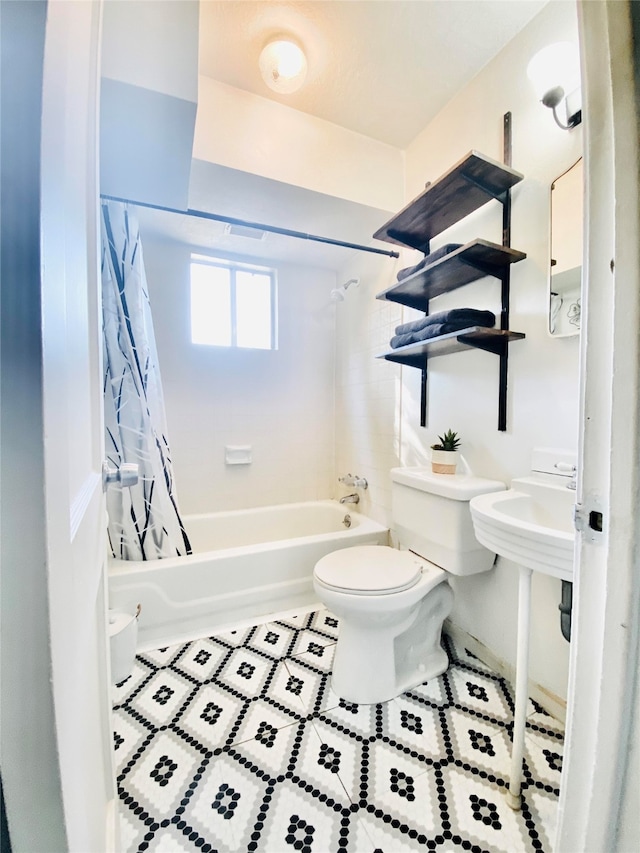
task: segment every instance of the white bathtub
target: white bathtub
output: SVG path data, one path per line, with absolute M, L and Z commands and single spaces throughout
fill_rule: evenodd
M 387 544 L 388 529 L 354 510 L 331 500 L 182 517 L 194 551 L 190 556 L 143 562 L 111 560 L 109 567 L 109 607 L 133 611 L 139 602 L 142 606 L 139 622 L 138 649 L 155 648 L 210 633 L 226 625 L 315 603 L 312 582 L 313 567 L 320 558 L 337 549 L 365 544 Z M 348 529 L 343 522 L 348 514 L 351 525 Z

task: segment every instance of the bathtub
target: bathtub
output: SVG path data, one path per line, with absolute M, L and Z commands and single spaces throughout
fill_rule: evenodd
M 182 517 L 195 553 L 189 556 L 150 561 L 124 561 L 111 559 L 109 565 L 109 607 L 133 612 L 138 603 L 142 605 L 138 634 L 138 649 L 155 648 L 206 635 L 229 625 L 315 603 L 311 576 L 315 563 L 323 556 L 338 549 L 365 544 L 387 544 L 388 529 L 352 509 L 352 505 L 342 505 L 334 501 L 320 501 Z

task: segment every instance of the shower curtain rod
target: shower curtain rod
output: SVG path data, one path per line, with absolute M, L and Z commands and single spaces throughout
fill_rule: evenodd
M 117 197 L 101 193 L 101 199 L 115 201 L 136 206 L 160 211 L 189 216 L 241 226 L 306 240 L 372 253 L 383 255 L 393 258 L 399 258 L 399 252 L 385 250 L 297 231 L 231 217 L 193 209 L 182 210 L 164 206 Z

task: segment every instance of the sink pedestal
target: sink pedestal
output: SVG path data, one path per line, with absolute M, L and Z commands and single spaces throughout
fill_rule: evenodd
M 520 565 L 519 572 L 517 651 L 516 658 L 516 682 L 511 764 L 509 785 L 506 795 L 508 805 L 515 810 L 520 810 L 522 802 L 521 795 L 522 772 L 528 699 L 528 676 L 531 600 L 531 584 L 532 570 Z
M 491 551 L 515 563 L 519 570 L 519 585 L 516 672 L 516 688 L 510 778 L 506 801 L 513 810 L 521 809 L 521 790 L 528 692 L 528 673 L 531 601 L 531 575 L 535 571 L 566 581 L 573 580 L 573 555 L 575 536 L 573 517 L 575 491 L 557 471 L 575 471 L 575 465 L 566 463 L 563 459 L 554 462 L 552 458 L 548 468 L 540 470 L 557 472 L 513 480 L 511 489 L 493 494 L 485 494 L 472 498 L 470 506 L 477 540 Z M 561 451 L 543 451 L 547 454 L 563 455 Z

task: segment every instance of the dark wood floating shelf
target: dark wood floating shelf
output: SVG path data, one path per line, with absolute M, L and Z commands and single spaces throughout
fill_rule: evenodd
M 476 239 L 443 257 L 426 267 L 391 286 L 377 295 L 378 299 L 397 302 L 428 313 L 428 300 L 451 291 L 489 275 L 499 278 L 507 265 L 523 260 L 527 256 L 523 252 L 479 239 Z
M 410 247 L 428 253 L 430 240 L 443 231 L 494 198 L 501 200 L 509 189 L 522 180 L 524 176 L 508 166 L 493 160 L 478 152 L 472 151 L 445 174 L 428 186 L 423 193 L 412 201 L 373 235 L 376 239 Z
M 414 367 L 423 368 L 429 359 L 440 356 L 477 348 L 502 356 L 506 351 L 509 341 L 522 339 L 526 336 L 519 332 L 474 326 L 469 328 L 391 350 L 375 357 Z

